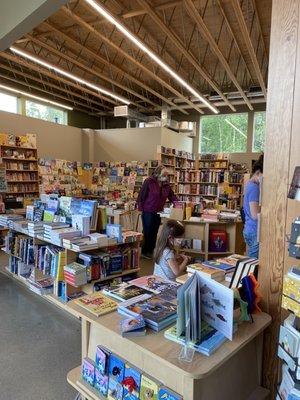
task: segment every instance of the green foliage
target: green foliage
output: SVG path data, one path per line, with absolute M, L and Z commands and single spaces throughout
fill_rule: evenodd
M 65 111 L 58 109 L 55 108 L 51 106 L 48 106 L 27 100 L 26 101 L 26 115 L 31 117 L 40 119 L 60 124 L 67 124 L 67 116 Z
M 265 137 L 266 121 L 266 113 L 264 112 L 256 112 L 254 115 L 254 125 L 253 146 L 253 152 L 263 152 L 264 150 Z
M 242 114 L 232 114 L 201 117 L 200 143 L 201 149 L 201 153 L 221 153 L 246 152 L 247 148 L 247 138 L 248 116 L 247 112 Z

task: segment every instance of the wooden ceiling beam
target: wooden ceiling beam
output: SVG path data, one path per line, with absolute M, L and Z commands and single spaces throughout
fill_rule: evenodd
M 106 65 L 110 68 L 121 74 L 131 81 L 144 89 L 158 98 L 165 102 L 169 100 L 136 78 L 129 74 L 126 70 L 111 63 L 106 59 L 96 53 L 85 45 L 81 44 L 72 37 L 68 35 L 61 31 L 52 24 L 48 22 L 44 22 L 47 26 L 67 41 L 67 40 L 74 45 L 76 44 L 81 47 L 81 49 L 100 62 Z M 152 105 L 159 106 L 156 104 L 145 97 L 141 95 L 138 96 L 146 102 Z
M 206 71 L 201 67 L 196 59 L 193 54 L 186 50 L 186 48 L 175 32 L 168 27 L 161 18 L 148 3 L 148 0 L 137 0 L 138 3 L 146 10 L 148 14 L 153 20 L 168 37 L 179 50 L 186 58 L 190 63 L 198 72 L 202 77 L 220 96 L 228 105 L 233 111 L 237 111 L 234 107 L 229 101 L 217 85 L 212 79 Z
M 169 1 L 154 7 L 156 11 L 157 10 L 160 11 L 160 10 L 164 10 L 175 7 L 182 4 L 182 0 L 176 0 L 174 1 Z M 127 12 L 122 15 L 122 18 L 127 19 L 142 15 L 147 14 L 147 10 L 143 9 L 139 10 L 135 10 Z
M 97 105 L 97 107 L 101 106 L 101 104 L 100 104 L 94 100 L 83 96 L 78 93 L 69 90 L 64 87 L 63 88 L 48 81 L 46 81 L 37 77 L 19 70 L 8 65 L 7 65 L 0 63 L 0 68 L 1 68 L 14 73 L 14 74 L 19 75 L 27 79 L 30 79 L 41 84 L 65 93 L 67 93 L 71 96 L 79 98 L 87 102 L 92 103 Z M 87 106 L 91 108 L 100 112 L 105 112 L 103 110 L 99 110 L 91 105 L 85 104 L 85 106 Z M 79 102 L 76 103 L 80 104 Z
M 4 58 L 15 63 L 25 67 L 29 69 L 29 70 L 33 70 L 41 74 L 41 75 L 45 75 L 57 81 L 59 81 L 69 86 L 76 88 L 76 89 L 93 96 L 96 97 L 101 98 L 99 99 L 104 100 L 103 96 L 98 93 L 99 92 L 94 92 L 91 90 L 80 85 L 67 80 L 53 73 L 46 69 L 39 67 L 36 65 L 25 60 L 20 57 L 17 57 L 9 53 L 3 52 L 1 54 L 0 52 L 0 57 Z M 102 107 L 108 109 L 106 110 L 111 110 L 113 106 L 109 106 L 100 103 Z
M 55 54 L 63 59 L 67 60 L 78 67 L 83 70 L 90 74 L 102 79 L 136 96 L 139 97 L 136 92 L 121 84 L 115 80 L 108 77 L 102 73 L 94 67 L 90 68 L 81 62 L 69 56 L 65 53 L 58 50 L 44 42 L 30 35 L 27 35 L 31 41 L 42 47 Z M 146 108 L 140 105 L 135 102 L 130 100 L 130 103 L 136 107 L 140 107 L 146 110 Z M 118 103 L 114 101 L 113 103 L 118 106 Z M 110 90 L 109 88 L 105 88 L 103 89 Z M 43 59 L 43 60 L 47 62 L 47 59 Z
M 76 109 L 86 113 L 88 111 L 85 109 L 83 109 L 77 106 L 77 104 L 87 108 L 89 113 L 93 113 L 93 115 L 96 115 L 89 106 L 85 105 L 80 102 L 75 102 L 66 97 L 59 94 L 55 94 L 44 89 L 28 83 L 23 81 L 19 81 L 12 77 L 0 73 L 0 77 L 13 82 L 19 85 L 26 86 L 26 88 L 34 89 L 35 91 L 39 91 L 46 94 L 51 96 L 53 98 L 59 98 L 72 103 L 72 107 Z M 40 96 L 40 95 L 36 93 L 32 93 L 32 95 Z M 17 90 L 19 89 L 17 88 L 13 88 Z M 99 110 L 99 112 L 101 112 L 102 113 L 103 112 Z
M 235 13 L 236 18 L 238 22 L 240 30 L 247 48 L 249 54 L 256 74 L 263 93 L 266 99 L 267 95 L 267 91 L 262 72 L 259 65 L 253 45 L 251 39 L 244 17 L 243 12 L 241 8 L 239 0 L 230 0 Z
M 253 107 L 247 97 L 233 72 L 215 40 L 211 34 L 205 23 L 194 4 L 192 0 L 184 0 L 184 4 L 187 12 L 192 20 L 196 23 L 198 29 L 201 35 L 209 44 L 212 51 L 219 60 L 226 71 L 229 77 L 235 86 L 247 105 L 250 110 L 253 110 Z
M 263 45 L 264 54 L 265 54 L 267 61 L 269 58 L 269 57 L 267 49 L 264 38 L 262 28 L 261 22 L 257 7 L 256 0 L 252 0 L 252 4 L 253 6 L 254 12 L 256 15 L 256 21 L 261 38 Z
M 93 33 L 99 39 L 107 44 L 121 54 L 127 59 L 154 79 L 176 96 L 182 99 L 189 104 L 199 112 L 200 112 L 198 108 L 188 99 L 177 90 L 170 85 L 164 80 L 158 76 L 141 63 L 137 61 L 134 57 L 131 56 L 117 45 L 93 27 L 87 23 L 80 17 L 66 7 L 64 6 L 60 9 L 63 11 L 81 26 Z M 170 100 L 166 103 L 174 107 L 174 102 L 173 104 Z M 177 109 L 186 114 L 186 111 Z M 202 109 L 200 113 L 203 113 Z

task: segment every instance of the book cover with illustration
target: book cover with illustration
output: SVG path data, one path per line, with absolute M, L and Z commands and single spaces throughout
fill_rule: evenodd
M 149 275 L 151 276 L 146 276 L 135 279 L 130 282 L 132 284 L 143 288 L 147 290 L 149 290 L 157 294 L 159 294 L 167 291 L 170 295 L 177 296 L 177 291 L 180 286 L 181 286 L 179 283 L 163 279 L 163 278 L 153 275 Z
M 130 400 L 139 400 L 140 392 L 141 377 L 142 375 L 140 371 L 136 368 L 128 364 L 126 364 L 124 378 L 122 382 L 123 388 L 123 399 Z
M 87 357 L 83 359 L 82 366 L 82 377 L 84 381 L 93 386 L 94 386 L 95 374 L 95 363 L 89 358 Z
M 158 396 L 158 400 L 183 400 L 183 397 L 180 395 L 165 387 L 161 387 L 159 390 Z
M 105 294 L 106 294 L 117 299 L 118 300 L 123 301 L 132 299 L 142 295 L 148 294 L 151 295 L 154 293 L 151 291 L 131 284 L 129 285 L 124 285 L 119 287 L 119 288 L 111 290 L 105 290 Z
M 160 386 L 160 384 L 152 378 L 148 376 L 143 374 L 141 379 L 140 400 L 150 400 L 148 399 L 154 400 L 158 400 L 158 393 Z
M 125 364 L 123 360 L 114 354 L 111 354 L 109 360 L 109 377 L 110 381 L 112 379 L 120 383 L 122 382 L 124 378 Z
M 108 393 L 107 398 L 110 400 L 123 400 L 123 387 L 121 383 L 114 379 L 110 377 L 109 376 Z
M 133 318 L 128 318 L 120 321 L 121 334 L 122 333 L 130 332 L 135 330 L 144 328 L 145 326 L 145 322 L 143 317 L 142 316 L 138 316 Z
M 75 300 L 75 303 L 86 310 L 90 312 L 94 315 L 98 317 L 105 314 L 115 311 L 117 308 L 117 302 L 107 297 L 101 293 L 97 292 L 90 295 L 87 295 Z
M 100 346 L 97 346 L 96 351 L 96 358 L 95 356 L 96 365 L 97 369 L 102 373 L 100 374 L 106 374 L 108 370 L 108 362 L 110 353 L 106 350 Z
M 107 375 L 103 375 L 96 367 L 95 372 L 95 379 L 94 386 L 100 393 L 102 395 L 106 397 L 108 393 L 108 384 L 109 380 Z

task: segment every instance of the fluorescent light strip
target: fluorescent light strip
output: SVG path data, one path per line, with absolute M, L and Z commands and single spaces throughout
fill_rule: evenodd
M 84 0 L 100 14 L 110 22 L 130 40 L 139 48 L 147 54 L 151 58 L 162 68 L 168 73 L 190 92 L 194 96 L 199 99 L 208 107 L 215 113 L 217 114 L 220 112 L 214 107 L 202 96 L 183 79 L 163 61 L 158 57 L 142 42 L 134 35 L 129 32 L 125 26 L 120 23 L 108 12 L 100 5 L 93 0 Z
M 0 84 L 0 88 L 4 89 L 8 91 L 23 95 L 23 96 L 31 98 L 47 103 L 69 110 L 73 110 L 73 108 L 62 104 L 54 101 L 50 100 L 37 96 L 31 94 L 26 92 L 9 87 L 5 85 Z
M 79 77 L 55 66 L 49 63 L 44 61 L 39 58 L 21 50 L 12 46 L 11 45 L 10 50 L 22 56 L 43 66 L 51 70 L 53 70 L 60 74 L 69 78 L 79 83 L 95 90 L 113 98 L 129 106 L 130 102 L 130 101 L 122 97 L 118 96 L 111 92 L 106 90 Z

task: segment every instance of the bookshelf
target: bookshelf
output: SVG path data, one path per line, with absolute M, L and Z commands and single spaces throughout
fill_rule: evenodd
M 27 135 L 16 137 L 10 137 L 11 142 L 8 144 L 2 143 L 9 140 L 9 134 L 6 139 L 2 135 L 1 137 L 0 154 L 6 170 L 6 180 L 7 184 L 6 199 L 21 198 L 24 202 L 25 198 L 37 198 L 39 195 L 39 184 L 38 161 L 38 157 L 36 145 L 36 140 L 29 140 L 26 142 L 26 137 L 32 139 L 34 135 Z M 27 146 L 18 145 L 17 143 L 29 143 Z M 35 147 L 30 147 L 31 145 L 35 145 Z

